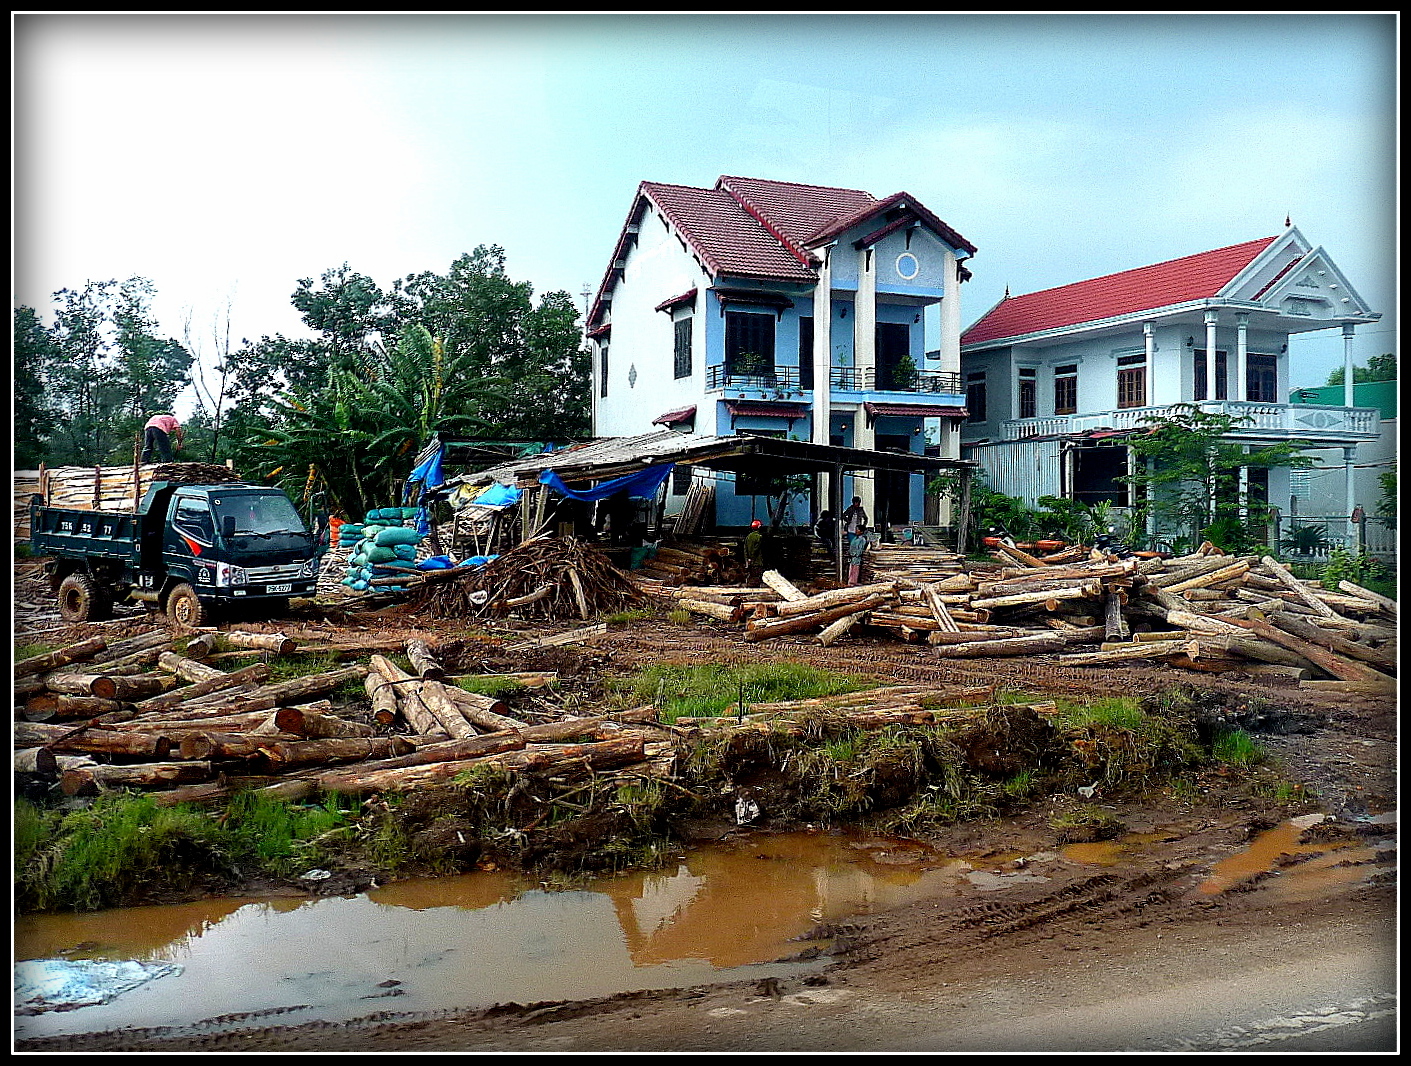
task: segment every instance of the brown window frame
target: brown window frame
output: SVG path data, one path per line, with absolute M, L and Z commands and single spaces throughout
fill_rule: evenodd
M 1077 410 L 1077 397 L 1078 373 L 1077 364 L 1070 364 L 1054 368 L 1054 414 L 1059 415 L 1075 414 Z
M 1146 406 L 1146 357 L 1144 353 L 1118 357 L 1117 388 L 1117 409 L 1128 409 Z

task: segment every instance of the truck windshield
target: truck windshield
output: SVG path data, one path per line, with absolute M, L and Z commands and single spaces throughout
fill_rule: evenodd
M 241 546 L 281 548 L 301 547 L 309 543 L 310 537 L 299 514 L 287 497 L 281 494 L 262 494 L 246 493 L 212 498 L 218 529 L 229 530 L 228 518 L 233 520 L 235 542 Z

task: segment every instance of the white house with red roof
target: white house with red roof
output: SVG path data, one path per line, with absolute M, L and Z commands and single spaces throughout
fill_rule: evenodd
M 961 347 L 968 415 L 962 430 L 962 454 L 979 461 L 993 488 L 1031 503 L 1046 495 L 1088 503 L 1131 504 L 1128 487 L 1115 479 L 1128 472 L 1129 454 L 1122 438 L 1177 403 L 1195 404 L 1204 411 L 1249 419 L 1232 436 L 1253 446 L 1294 439 L 1316 448 L 1339 448 L 1350 472 L 1359 444 L 1377 438 L 1378 410 L 1354 406 L 1350 388 L 1342 405 L 1290 404 L 1288 338 L 1295 333 L 1340 327 L 1345 338 L 1350 382 L 1351 340 L 1356 326 L 1379 320 L 1326 253 L 1289 224 L 1282 234 L 1003 300 L 962 333 Z M 1244 475 L 1251 496 L 1288 509 L 1288 470 L 1250 469 Z
M 957 457 L 964 398 L 960 377 L 960 285 L 976 247 L 905 191 L 879 199 L 866 191 L 723 175 L 711 189 L 643 181 L 638 189 L 587 319 L 593 353 L 593 423 L 595 436 L 634 436 L 662 427 L 705 435 L 757 433 L 844 447 L 924 452 L 929 418 L 942 456 Z M 896 525 L 923 520 L 921 476 L 882 474 L 876 479 L 847 477 L 843 495 L 861 495 L 875 525 Z M 716 486 L 717 523 L 737 527 L 765 514 L 761 486 L 742 480 Z M 927 339 L 924 311 L 939 304 L 940 337 Z M 667 511 L 681 504 L 687 478 L 674 479 Z

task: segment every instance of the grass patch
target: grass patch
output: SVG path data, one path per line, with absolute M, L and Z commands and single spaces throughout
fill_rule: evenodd
M 15 660 L 19 661 L 55 651 L 60 646 L 51 644 L 35 643 L 16 646 L 14 653 Z
M 742 698 L 748 704 L 817 697 L 877 687 L 875 681 L 855 675 L 840 675 L 798 663 L 781 663 L 746 666 L 707 664 L 698 666 L 660 665 L 649 667 L 623 683 L 619 688 L 630 704 L 655 703 L 666 723 L 674 722 L 678 717 L 702 717 L 719 716 Z
M 1049 820 L 1049 827 L 1056 832 L 1060 843 L 1092 842 L 1112 839 L 1125 832 L 1126 826 L 1121 820 L 1102 808 L 1090 805 L 1078 805 L 1070 809 L 1060 812 Z
M 643 608 L 635 608 L 620 611 L 604 616 L 602 620 L 609 624 L 628 624 L 636 622 L 640 622 L 653 617 L 654 612 Z
M 687 626 L 692 624 L 693 618 L 692 614 L 687 610 L 682 608 L 676 608 L 667 612 L 666 617 L 668 622 L 673 625 L 680 626 Z
M 1252 739 L 1244 730 L 1237 729 L 1222 733 L 1216 737 L 1212 745 L 1212 757 L 1217 761 L 1227 765 L 1244 768 L 1252 767 L 1263 761 L 1266 756 L 1265 750 Z
M 510 677 L 462 677 L 455 680 L 455 685 L 464 691 L 496 699 L 503 699 L 515 696 L 526 691 L 526 687 L 517 679 Z

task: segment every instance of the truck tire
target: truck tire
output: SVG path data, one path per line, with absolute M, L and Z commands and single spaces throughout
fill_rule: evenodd
M 207 618 L 208 610 L 198 597 L 194 588 L 190 584 L 182 582 L 173 587 L 168 595 L 166 603 L 166 613 L 169 620 L 177 626 L 194 629 L 204 624 Z
M 67 575 L 62 581 L 57 592 L 60 617 L 67 622 L 105 621 L 112 614 L 113 600 L 111 593 L 98 583 L 88 574 L 78 572 Z

